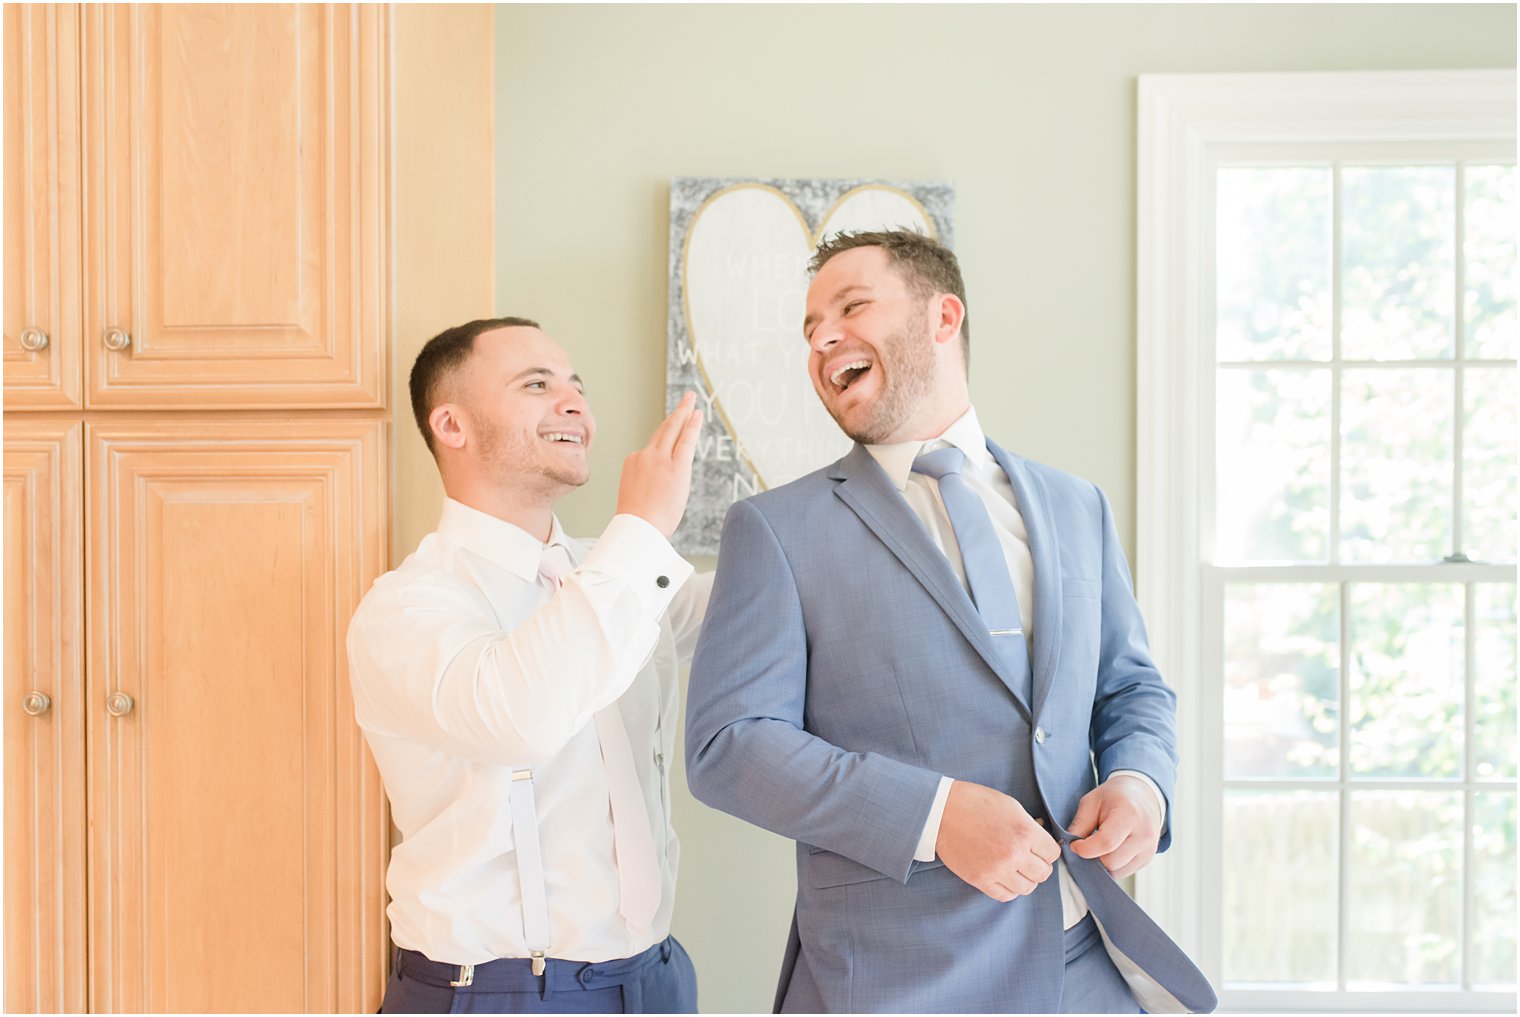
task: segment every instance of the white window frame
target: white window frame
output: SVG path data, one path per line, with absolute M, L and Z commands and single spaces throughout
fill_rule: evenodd
M 1434 158 L 1454 146 L 1515 159 L 1517 78 L 1514 70 L 1389 72 L 1145 75 L 1139 76 L 1137 304 L 1137 596 L 1147 621 L 1153 655 L 1178 694 L 1178 732 L 1182 762 L 1174 797 L 1173 847 L 1136 876 L 1137 897 L 1150 914 L 1193 956 L 1216 987 L 1221 985 L 1222 922 L 1217 908 L 1222 880 L 1222 771 L 1218 732 L 1222 719 L 1217 661 L 1223 657 L 1218 628 L 1218 587 L 1206 577 L 1204 553 L 1213 543 L 1203 499 L 1213 497 L 1213 434 L 1214 184 L 1216 168 L 1252 151 L 1280 150 L 1286 160 L 1307 147 L 1334 144 L 1343 151 L 1427 147 Z M 1221 1009 L 1235 1011 L 1515 1012 L 1516 994 L 1467 990 L 1388 992 L 1222 989 Z M 1441 576 L 1456 581 L 1515 577 L 1512 566 L 1452 565 Z M 1366 579 L 1395 579 L 1408 570 L 1395 567 L 1370 571 Z

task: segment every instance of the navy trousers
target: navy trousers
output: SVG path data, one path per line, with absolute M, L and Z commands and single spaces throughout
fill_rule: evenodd
M 690 957 L 674 937 L 669 937 L 635 957 L 593 964 L 553 959 L 547 960 L 545 975 L 533 976 L 528 959 L 502 959 L 475 966 L 470 986 L 452 987 L 449 982 L 459 979 L 459 967 L 435 962 L 414 951 L 398 950 L 380 1013 L 465 1013 L 536 1014 L 697 1013 L 696 976 Z

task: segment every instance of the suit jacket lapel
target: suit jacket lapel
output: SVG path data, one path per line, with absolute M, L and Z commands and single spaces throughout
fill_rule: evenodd
M 1016 681 L 1005 671 L 987 628 L 942 552 L 932 543 L 922 524 L 868 451 L 857 443 L 849 454 L 831 468 L 830 477 L 842 481 L 834 491 L 915 577 L 1009 689 L 1024 712 L 1030 715 L 1030 707 Z
M 1023 464 L 989 439 L 986 446 L 1010 479 L 1025 526 L 1033 563 L 1034 602 L 1031 606 L 1031 643 L 1032 655 L 1033 717 L 1038 718 L 1052 685 L 1059 656 L 1063 604 L 1056 528 L 1049 512 L 1049 503 L 1042 480 Z

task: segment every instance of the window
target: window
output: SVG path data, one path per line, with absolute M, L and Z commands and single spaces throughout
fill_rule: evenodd
M 1141 900 L 1198 958 L 1228 1009 L 1514 1010 L 1516 935 L 1516 357 L 1520 350 L 1515 289 L 1519 212 L 1513 72 L 1410 73 L 1142 77 L 1141 94 L 1138 590 L 1161 665 L 1179 691 L 1183 768 L 1176 798 L 1175 849 L 1136 881 Z

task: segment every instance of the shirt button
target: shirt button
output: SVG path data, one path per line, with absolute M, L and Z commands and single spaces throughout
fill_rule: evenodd
M 1035 741 L 1040 744 L 1044 743 L 1046 739 L 1046 734 L 1042 728 L 1037 728 L 1034 734 Z
M 667 576 L 662 575 L 657 577 L 656 584 L 659 588 L 664 589 L 669 587 L 670 581 Z

